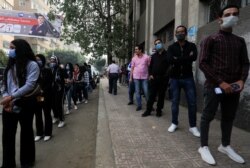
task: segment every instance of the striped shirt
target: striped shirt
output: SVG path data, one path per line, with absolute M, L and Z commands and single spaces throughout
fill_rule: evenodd
M 209 36 L 201 42 L 200 54 L 199 59 L 199 67 L 203 72 L 206 78 L 205 85 L 210 86 L 216 86 L 223 82 L 232 83 L 241 80 L 246 81 L 248 75 L 249 67 L 249 62 L 246 44 L 244 39 L 231 33 L 220 30 L 219 32 L 213 35 Z

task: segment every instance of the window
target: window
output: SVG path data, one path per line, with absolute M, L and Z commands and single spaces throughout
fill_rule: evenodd
M 250 0 L 242 0 L 242 7 L 244 7 L 248 5 L 250 5 Z
M 242 3 L 242 0 L 219 0 L 221 1 L 215 0 L 210 0 L 208 1 L 209 5 L 209 20 L 210 22 L 218 18 L 218 14 L 221 9 L 227 5 L 236 5 L 240 7 L 241 7 Z M 250 0 L 244 0 L 246 1 L 250 1 Z
M 19 6 L 25 6 L 26 4 L 25 5 L 25 0 L 19 0 Z

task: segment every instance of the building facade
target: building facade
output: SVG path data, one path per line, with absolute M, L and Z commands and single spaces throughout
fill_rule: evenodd
M 247 45 L 249 57 L 250 57 L 250 0 L 153 0 L 136 0 L 130 1 L 130 5 L 128 19 L 133 31 L 134 41 L 131 42 L 131 54 L 133 53 L 133 46 L 136 44 L 144 45 L 145 51 L 148 55 L 151 55 L 154 49 L 153 41 L 157 38 L 162 38 L 166 48 L 175 41 L 174 34 L 175 28 L 179 25 L 185 25 L 188 29 L 188 40 L 197 44 L 198 50 L 200 41 L 205 37 L 218 31 L 219 29 L 219 25 L 217 19 L 217 14 L 222 7 L 228 4 L 234 4 L 240 6 L 240 22 L 234 29 L 235 34 L 245 38 Z M 250 97 L 250 76 L 249 76 L 242 94 L 241 96 L 238 114 L 235 121 L 235 125 L 248 131 L 250 131 L 250 107 L 249 103 Z M 203 74 L 198 67 L 198 60 L 193 66 L 193 71 L 195 75 L 196 84 L 197 88 L 198 112 L 201 112 L 203 105 L 203 86 L 205 79 Z M 132 55 L 129 55 L 130 59 Z M 217 117 L 219 118 L 219 112 Z

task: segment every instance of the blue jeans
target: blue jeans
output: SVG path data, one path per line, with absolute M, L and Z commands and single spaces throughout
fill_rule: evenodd
M 141 96 L 140 92 L 142 88 L 146 99 L 147 101 L 149 96 L 148 93 L 148 80 L 146 79 L 134 79 L 135 88 L 136 96 L 137 106 L 140 107 L 142 106 L 141 100 Z
M 188 110 L 189 122 L 190 127 L 195 127 L 196 125 L 196 113 L 197 109 L 196 104 L 196 90 L 194 80 L 193 78 L 189 78 L 185 79 L 171 79 L 170 84 L 170 89 L 172 96 L 172 107 L 171 105 L 172 113 L 172 123 L 176 125 L 178 125 L 179 106 L 180 98 L 181 88 L 183 88 L 185 93 L 188 106 Z

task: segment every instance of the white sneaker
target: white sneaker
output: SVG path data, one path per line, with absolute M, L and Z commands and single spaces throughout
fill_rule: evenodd
M 70 110 L 66 110 L 65 115 L 69 115 L 70 114 Z
M 42 139 L 42 136 L 36 136 L 34 140 L 36 142 Z
M 44 141 L 49 141 L 51 138 L 51 136 L 45 136 L 44 139 Z
M 212 155 L 211 154 L 209 149 L 208 146 L 203 146 L 205 147 L 200 147 L 198 150 L 198 151 L 201 155 L 202 160 L 211 165 L 215 165 L 216 163 Z
M 176 130 L 178 126 L 172 123 L 170 127 L 169 126 L 168 131 L 172 133 L 172 132 L 176 132 L 174 131 Z
M 60 128 L 64 127 L 65 123 L 64 121 L 60 121 L 58 125 L 58 128 Z
M 220 152 L 225 154 L 234 161 L 242 164 L 245 163 L 244 159 L 232 149 L 230 145 L 229 145 L 225 147 L 222 145 L 221 144 L 218 148 L 218 152 L 219 150 Z
M 52 124 L 53 123 L 54 124 L 58 122 L 58 119 L 57 118 L 53 118 Z
M 74 109 L 77 110 L 79 108 L 75 105 L 74 104 Z
M 199 137 L 200 137 L 200 133 L 198 129 L 196 128 L 198 127 L 191 127 L 193 128 L 189 128 L 189 130 L 194 136 Z
M 87 104 L 88 102 L 88 100 L 85 100 L 84 103 Z

